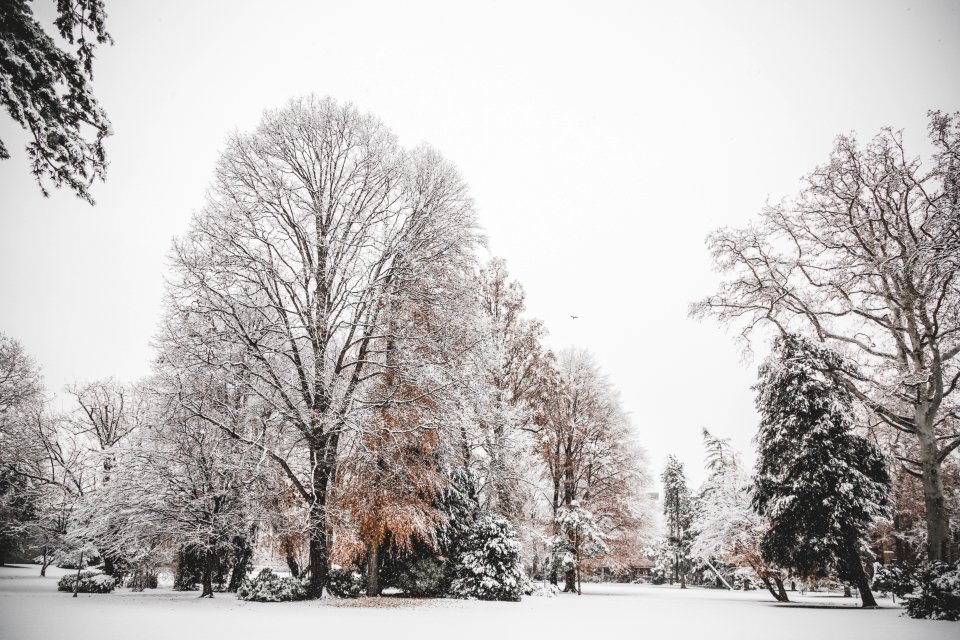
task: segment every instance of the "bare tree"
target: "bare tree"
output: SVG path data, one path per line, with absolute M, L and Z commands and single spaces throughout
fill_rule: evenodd
M 546 401 L 546 408 L 535 451 L 542 461 L 555 538 L 560 532 L 558 518 L 562 510 L 570 510 L 575 504 L 589 511 L 596 525 L 604 534 L 613 552 L 618 545 L 624 552 L 634 547 L 629 536 L 642 534 L 644 512 L 639 506 L 638 496 L 645 482 L 639 453 L 631 435 L 629 421 L 620 404 L 619 396 L 587 351 L 565 350 L 558 355 L 555 386 Z M 566 567 L 564 591 L 576 591 L 574 567 Z M 551 575 L 551 582 L 557 582 L 556 565 Z
M 851 135 L 838 138 L 828 163 L 810 174 L 797 200 L 764 209 L 759 223 L 743 229 L 719 229 L 707 239 L 717 269 L 731 276 L 715 294 L 693 306 L 693 314 L 738 323 L 744 337 L 764 323 L 782 332 L 802 331 L 849 353 L 861 370 L 831 372 L 839 384 L 844 384 L 889 427 L 916 438 L 916 457 L 900 457 L 905 470 L 923 480 L 929 559 L 946 560 L 951 556 L 948 514 L 944 498 L 941 464 L 960 444 L 956 395 L 960 374 L 957 357 L 960 353 L 960 295 L 956 265 L 957 193 L 957 155 L 960 145 L 959 115 L 931 114 L 931 139 L 937 152 L 930 168 L 906 154 L 901 133 L 886 129 L 862 149 Z
M 482 450 L 483 469 L 479 471 L 481 498 L 483 506 L 506 517 L 516 524 L 521 516 L 530 493 L 523 463 L 530 448 L 529 433 L 538 430 L 537 423 L 542 416 L 541 393 L 547 380 L 553 379 L 553 354 L 544 348 L 541 341 L 547 333 L 541 321 L 525 317 L 525 292 L 519 282 L 510 279 L 504 260 L 494 258 L 480 271 L 478 286 L 480 313 L 477 321 L 480 345 L 475 354 L 479 361 L 475 382 L 481 390 L 477 415 L 477 449 Z
M 165 360 L 181 367 L 211 367 L 222 371 L 260 406 L 258 427 L 242 432 L 195 405 L 196 416 L 217 426 L 236 439 L 258 449 L 284 472 L 310 514 L 310 595 L 320 597 L 328 572 L 327 500 L 344 433 L 363 431 L 371 411 L 384 405 L 413 401 L 399 384 L 387 395 L 372 400 L 361 392 L 388 371 L 421 366 L 402 357 L 419 353 L 402 346 L 437 338 L 436 328 L 388 322 L 394 303 L 414 300 L 425 307 L 444 305 L 449 274 L 471 267 L 476 236 L 472 202 L 458 173 L 433 150 L 422 148 L 409 153 L 398 146 L 392 133 L 377 119 L 329 99 L 306 97 L 267 114 L 254 134 L 232 136 L 218 166 L 208 203 L 195 218 L 190 233 L 176 243 L 173 259 L 176 275 L 170 287 L 169 322 L 161 339 Z
M 77 406 L 76 414 L 72 422 L 76 432 L 89 438 L 92 446 L 102 455 L 103 482 L 109 481 L 110 474 L 115 462 L 114 448 L 141 425 L 144 417 L 143 398 L 133 386 L 122 384 L 111 378 L 79 384 L 75 384 L 67 387 L 67 393 L 75 399 Z
M 26 410 L 42 400 L 43 392 L 43 384 L 40 370 L 33 358 L 28 355 L 20 343 L 0 332 L 0 438 L 7 428 L 13 428 L 13 424 Z

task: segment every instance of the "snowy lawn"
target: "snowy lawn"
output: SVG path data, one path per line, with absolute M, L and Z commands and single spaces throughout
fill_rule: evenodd
M 196 593 L 178 593 L 162 589 L 136 593 L 123 589 L 108 595 L 81 595 L 77 598 L 56 591 L 56 580 L 69 571 L 50 568 L 48 578 L 38 578 L 39 568 L 30 566 L 20 568 L 0 567 L 0 640 L 68 639 L 75 640 L 145 640 L 179 638 L 271 640 L 277 638 L 408 638 L 449 640 L 531 638 L 643 638 L 767 640 L 804 639 L 955 639 L 960 636 L 959 623 L 914 620 L 901 616 L 901 609 L 882 599 L 882 610 L 864 611 L 849 607 L 857 601 L 829 595 L 809 594 L 795 599 L 804 605 L 847 605 L 842 609 L 775 605 L 766 592 L 732 592 L 694 588 L 682 591 L 677 587 L 609 584 L 584 584 L 584 596 L 531 597 L 515 603 L 388 598 L 266 604 L 243 602 L 228 594 L 217 594 L 213 600 L 199 600 Z

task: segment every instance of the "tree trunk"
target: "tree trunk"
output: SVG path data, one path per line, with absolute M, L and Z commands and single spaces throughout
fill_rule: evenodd
M 82 567 L 83 563 L 83 552 L 81 552 L 79 558 L 77 573 L 75 577 L 75 582 L 72 597 L 75 598 L 78 596 L 78 592 Z
M 565 592 L 576 593 L 576 583 L 575 570 L 571 568 L 565 572 L 564 577 L 565 581 L 565 585 L 563 591 Z
M 683 561 L 678 559 L 678 568 L 680 584 L 680 589 L 687 589 L 686 581 L 685 570 L 682 564 Z
M 102 559 L 103 565 L 103 571 L 106 575 L 115 576 L 116 568 L 113 558 L 106 552 L 100 549 L 100 555 Z
M 310 572 L 307 593 L 309 598 L 321 598 L 327 582 L 329 565 L 328 557 L 326 523 L 324 507 L 319 505 L 315 502 L 311 508 L 309 540 L 309 568 Z
M 855 545 L 850 545 L 848 552 L 848 561 L 854 582 L 858 588 L 864 608 L 876 608 L 878 605 L 873 595 L 857 549 Z
M 782 578 L 778 575 L 774 574 L 773 578 L 776 585 L 778 597 L 776 598 L 781 602 L 789 602 L 788 596 L 786 592 Z
M 773 585 L 770 580 L 769 576 L 765 573 L 760 573 L 759 575 L 765 586 L 773 598 L 778 602 L 788 602 L 787 596 L 781 589 L 775 590 Z
M 48 548 L 44 546 L 42 559 L 40 576 L 44 578 L 47 569 L 50 563 L 50 558 Z
M 238 545 L 241 550 L 238 555 L 237 560 L 232 569 L 231 574 L 227 588 L 229 592 L 236 592 L 240 586 L 249 569 L 253 551 L 249 545 L 245 541 L 240 545 Z
M 379 578 L 379 544 L 367 543 L 367 581 L 366 594 L 370 597 L 375 597 L 380 595 Z
M 579 535 L 577 535 L 575 544 L 576 556 L 575 573 L 576 571 L 576 590 L 578 595 L 582 595 L 581 588 L 581 577 L 580 554 L 580 544 Z
M 202 592 L 199 598 L 213 598 L 212 575 L 214 568 L 214 554 L 213 550 L 209 549 L 205 551 L 205 558 L 202 576 Z
M 950 543 L 949 519 L 945 501 L 939 457 L 939 450 L 932 425 L 927 425 L 928 420 L 923 410 L 919 410 L 916 421 L 922 472 L 922 481 L 924 493 L 925 515 L 928 537 L 927 555 L 930 562 L 950 562 L 952 558 Z
M 285 560 L 289 570 L 292 577 L 297 578 L 301 577 L 301 570 L 297 560 L 292 553 L 286 553 Z

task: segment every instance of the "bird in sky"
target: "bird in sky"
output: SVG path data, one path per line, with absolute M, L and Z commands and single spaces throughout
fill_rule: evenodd
M 578 319 L 578 316 L 572 315 L 571 314 L 570 318 L 576 320 L 574 319 Z

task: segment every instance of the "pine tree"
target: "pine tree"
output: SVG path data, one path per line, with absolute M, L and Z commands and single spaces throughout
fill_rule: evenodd
M 670 454 L 665 470 L 661 476 L 664 493 L 664 515 L 666 516 L 669 533 L 669 542 L 674 554 L 674 578 L 680 581 L 681 588 L 686 588 L 686 557 L 689 546 L 687 531 L 690 525 L 691 515 L 691 500 L 682 463 Z
M 26 146 L 31 169 L 45 197 L 49 192 L 44 180 L 48 180 L 56 187 L 66 186 L 86 201 L 93 203 L 89 188 L 95 179 L 104 179 L 107 163 L 102 141 L 112 133 L 109 120 L 95 98 L 91 87 L 94 53 L 96 46 L 113 42 L 105 27 L 106 13 L 102 0 L 57 1 L 56 35 L 51 37 L 36 18 L 29 2 L 0 2 L 0 101 L 12 119 L 30 133 L 31 142 Z M 0 139 L 0 160 L 9 158 L 11 154 Z M 76 47 L 75 51 L 66 50 L 58 40 Z
M 860 552 L 868 526 L 885 511 L 890 482 L 881 453 L 873 443 L 855 433 L 853 396 L 830 375 L 842 366 L 849 372 L 851 365 L 834 352 L 797 336 L 788 335 L 776 341 L 772 355 L 761 368 L 756 401 L 762 419 L 756 441 L 759 449 L 752 506 L 770 519 L 771 525 L 760 545 L 764 560 L 789 568 L 804 577 L 821 577 L 832 574 L 858 587 L 864 607 L 876 606 L 864 569 Z

